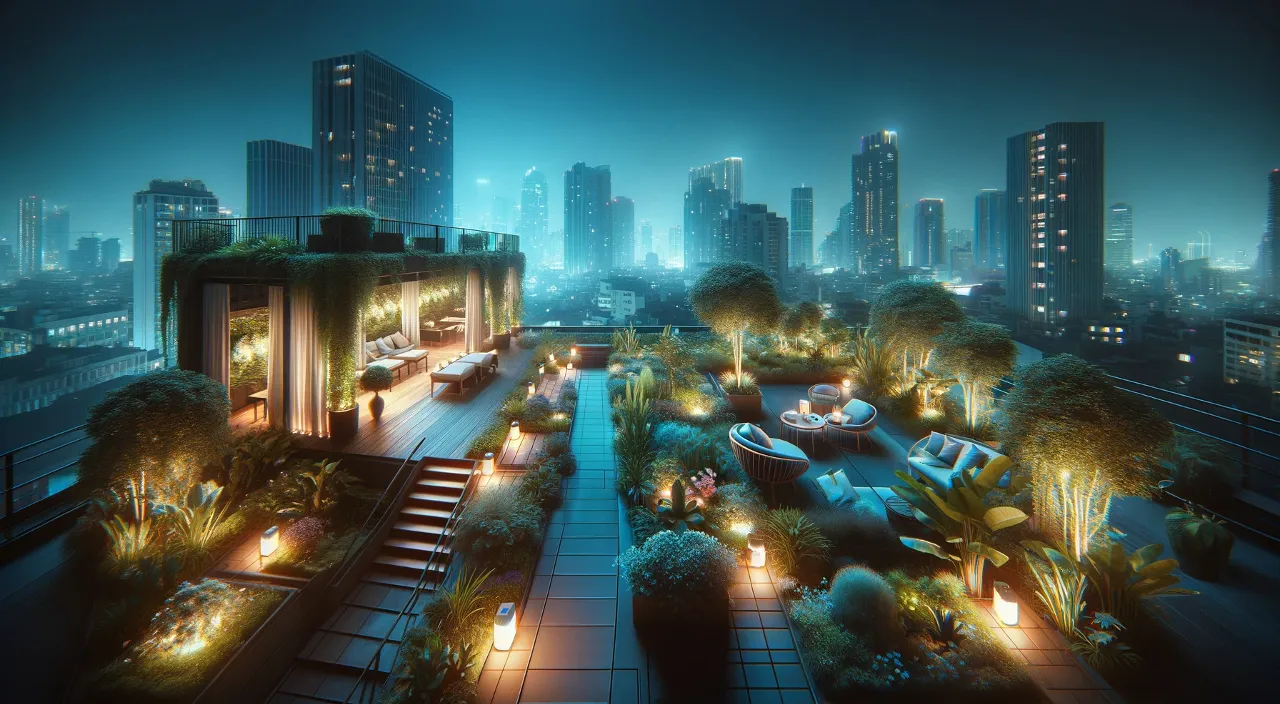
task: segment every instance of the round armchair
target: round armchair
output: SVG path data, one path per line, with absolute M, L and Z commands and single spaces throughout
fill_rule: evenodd
M 757 426 L 747 423 L 740 423 L 730 428 L 729 437 L 733 454 L 748 475 L 757 482 L 768 484 L 776 501 L 776 484 L 792 484 L 808 470 L 810 461 L 803 451 L 791 443 L 778 439 L 771 439 Z
M 839 448 L 851 451 L 861 451 L 861 444 L 864 437 L 877 427 L 877 409 L 869 403 L 856 399 L 851 399 L 841 410 L 840 419 L 836 421 L 834 411 L 823 417 L 826 423 L 824 430 L 824 439 Z
M 821 415 L 831 412 L 840 403 L 841 392 L 836 386 L 824 383 L 811 386 L 808 391 L 808 397 L 812 406 L 812 412 Z

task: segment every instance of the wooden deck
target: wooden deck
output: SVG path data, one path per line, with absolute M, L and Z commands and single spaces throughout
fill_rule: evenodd
M 471 441 L 488 426 L 497 410 L 528 364 L 532 351 L 513 347 L 499 353 L 499 371 L 459 396 L 438 387 L 435 398 L 430 397 L 430 375 L 422 370 L 406 376 L 388 392 L 382 392 L 386 405 L 380 422 L 375 423 L 369 415 L 368 402 L 374 395 L 366 392 L 357 398 L 360 408 L 360 427 L 355 437 L 343 445 L 328 438 L 300 438 L 302 447 L 347 453 L 403 459 L 421 438 L 426 439 L 416 456 L 462 457 Z M 235 414 L 231 422 L 236 430 L 265 426 L 264 422 L 253 423 L 251 409 L 245 408 Z M 452 346 L 431 348 L 429 367 L 455 354 Z
M 509 440 L 504 442 L 498 460 L 498 465 L 507 469 L 528 469 L 533 463 L 544 444 L 548 434 L 542 433 L 522 433 L 520 439 L 513 442 Z
M 560 393 L 566 381 L 573 381 L 576 385 L 579 375 L 579 369 L 572 370 L 560 369 L 557 374 L 544 374 L 538 382 L 536 389 L 537 394 L 544 396 L 554 403 L 559 399 Z

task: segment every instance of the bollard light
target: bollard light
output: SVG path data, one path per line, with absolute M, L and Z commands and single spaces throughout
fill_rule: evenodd
M 550 363 L 554 363 L 555 361 L 555 355 L 553 354 L 548 354 L 548 362 Z
M 1015 596 L 1007 583 L 996 581 L 994 585 L 993 607 L 997 617 L 1004 626 L 1017 626 L 1019 619 L 1019 607 Z
M 279 530 L 278 526 L 273 525 L 262 533 L 260 540 L 260 557 L 267 557 L 271 555 L 278 549 L 279 543 Z
M 577 355 L 577 351 L 576 346 L 570 348 L 570 356 L 575 356 Z
M 485 452 L 481 465 L 481 471 L 483 476 L 491 476 L 494 472 L 495 459 L 493 452 Z
M 519 440 L 521 435 L 519 421 L 512 421 L 510 428 L 509 435 L 509 440 L 514 441 Z
M 803 415 L 808 415 L 811 411 L 811 405 L 809 400 L 805 399 L 799 401 L 798 405 L 799 413 Z
M 500 651 L 510 650 L 515 638 L 517 625 L 515 604 L 511 602 L 503 602 L 499 607 L 494 617 L 493 648 Z
M 531 382 L 527 386 L 527 393 L 528 397 L 533 397 L 536 393 L 536 387 L 535 383 Z
M 766 550 L 763 540 L 757 533 L 752 533 L 748 535 L 748 547 L 751 553 L 749 562 L 749 566 L 755 568 L 761 568 L 765 566 Z
M 574 367 L 573 363 L 569 362 L 567 365 L 567 370 L 569 371 L 573 371 Z
M 539 375 L 545 375 L 546 371 L 545 370 L 545 365 L 539 365 L 538 372 Z

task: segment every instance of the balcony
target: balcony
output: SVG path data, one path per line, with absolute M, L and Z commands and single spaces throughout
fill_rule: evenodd
M 323 215 L 244 218 L 174 219 L 172 233 L 175 252 L 187 251 L 200 242 L 205 246 L 209 237 L 223 237 L 222 246 L 272 237 L 295 243 L 307 252 L 342 252 L 338 241 L 325 235 L 322 226 Z M 389 219 L 379 219 L 375 222 L 371 250 L 381 252 L 452 253 L 470 251 L 519 251 L 519 235 Z

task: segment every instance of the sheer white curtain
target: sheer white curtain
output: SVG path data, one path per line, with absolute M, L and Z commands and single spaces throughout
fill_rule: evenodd
M 268 353 L 267 376 L 267 417 L 269 426 L 274 429 L 283 429 L 285 425 L 284 410 L 285 406 L 284 383 L 286 370 L 285 351 L 286 332 L 285 317 L 285 294 L 283 286 L 269 286 L 268 291 Z
M 419 307 L 420 299 L 420 281 L 415 280 L 401 282 L 401 331 L 416 347 L 420 341 Z
M 326 405 L 327 379 L 327 355 L 319 334 L 313 293 L 305 287 L 290 287 L 290 328 L 289 333 L 290 357 L 287 363 L 290 382 L 290 397 L 287 404 L 289 429 L 294 432 L 323 437 L 328 435 L 328 422 Z
M 508 308 L 507 313 L 509 325 L 513 328 L 521 322 L 516 318 L 514 313 L 522 291 L 516 267 L 512 266 L 507 268 L 506 285 L 506 299 Z
M 230 317 L 229 284 L 207 283 L 203 287 L 203 314 L 202 318 L 203 330 L 202 369 L 203 373 L 224 386 L 229 392 L 230 336 Z
M 479 268 L 471 268 L 468 273 L 465 296 L 465 351 L 468 353 L 480 351 L 484 340 L 482 308 L 484 301 L 481 272 Z

